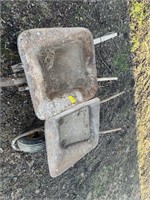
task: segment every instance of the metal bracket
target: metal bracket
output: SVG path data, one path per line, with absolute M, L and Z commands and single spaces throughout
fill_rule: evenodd
M 103 42 L 111 39 L 119 35 L 117 34 L 119 33 L 111 32 L 113 33 L 109 33 L 101 37 L 94 39 L 94 45 L 96 45 Z

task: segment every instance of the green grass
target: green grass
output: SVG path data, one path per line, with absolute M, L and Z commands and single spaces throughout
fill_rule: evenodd
M 135 53 L 134 52 L 140 47 L 141 40 L 140 42 L 140 34 L 139 30 L 142 29 L 143 25 L 143 24 L 145 20 L 148 15 L 148 5 L 143 2 L 145 1 L 137 2 L 136 0 L 132 0 L 130 3 L 130 15 L 131 21 L 130 25 L 131 33 L 131 52 Z
M 150 35 L 149 26 L 150 28 L 150 13 L 148 9 L 149 0 L 143 0 L 139 1 L 131 0 L 129 5 L 130 7 L 130 30 L 131 28 L 130 39 L 132 56 L 133 68 L 133 74 L 135 81 L 134 95 L 134 99 L 135 105 L 137 105 L 135 110 L 136 114 L 136 122 L 137 138 L 138 164 L 139 174 L 141 193 L 141 200 L 149 200 L 150 194 L 150 174 L 149 170 L 150 164 L 150 160 L 149 156 L 150 150 L 150 142 L 149 138 L 150 128 L 149 122 L 150 118 L 150 107 L 148 97 L 149 88 L 150 84 L 150 65 L 149 61 L 150 57 L 149 53 Z
M 117 69 L 118 73 L 127 71 L 128 69 L 128 59 L 129 61 L 128 57 L 128 53 L 126 49 L 123 49 L 122 52 L 116 54 L 114 57 L 112 62 L 114 67 Z

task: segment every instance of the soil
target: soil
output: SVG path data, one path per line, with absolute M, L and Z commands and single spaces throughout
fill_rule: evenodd
M 54 179 L 50 177 L 48 169 L 46 152 L 33 154 L 16 152 L 11 148 L 11 142 L 14 137 L 33 128 L 41 126 L 44 122 L 37 119 L 34 112 L 29 92 L 18 92 L 17 87 L 2 88 L 1 95 L 1 155 L 2 159 L 1 164 L 1 199 L 18 199 L 22 200 L 31 199 L 63 199 L 67 200 L 76 199 L 84 199 L 91 200 L 95 199 L 102 200 L 136 200 L 140 199 L 137 159 L 136 122 L 135 116 L 134 93 L 134 79 L 132 75 L 132 63 L 130 51 L 129 36 L 130 31 L 129 26 L 128 0 L 105 0 L 88 2 L 84 1 L 73 2 L 65 1 L 61 2 L 44 0 L 30 0 L 26 1 L 22 0 L 1 0 L 2 8 L 1 16 L 2 18 L 2 38 L 1 42 L 2 48 L 2 57 L 1 76 L 5 77 L 9 77 L 12 73 L 10 66 L 20 62 L 17 46 L 17 37 L 22 31 L 33 28 L 52 27 L 87 27 L 92 33 L 94 38 L 104 35 L 112 31 L 119 32 L 119 36 L 106 42 L 100 44 L 95 47 L 97 71 L 99 77 L 118 76 L 119 80 L 100 83 L 99 88 L 96 95 L 101 99 L 108 97 L 120 91 L 127 91 L 124 95 L 104 104 L 101 105 L 100 118 L 100 130 L 107 130 L 113 128 L 122 127 L 123 131 L 104 135 L 100 135 L 99 145 L 71 168 L 60 176 Z

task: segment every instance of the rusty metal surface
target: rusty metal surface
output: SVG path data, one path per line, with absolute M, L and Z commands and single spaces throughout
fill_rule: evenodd
M 100 101 L 98 97 L 89 101 L 80 104 L 52 118 L 46 119 L 45 124 L 45 134 L 47 154 L 49 168 L 50 174 L 53 178 L 60 175 L 75 164 L 79 160 L 86 155 L 86 154 L 97 146 L 99 137 L 99 121 Z M 66 118 L 70 118 L 70 121 L 66 120 Z M 62 126 L 66 126 L 63 130 Z M 80 135 L 76 133 L 80 131 Z M 74 128 L 77 131 L 73 131 Z M 75 119 L 77 116 L 77 120 Z M 89 123 L 89 125 L 86 124 Z
M 59 125 L 60 138 L 60 142 L 61 144 L 64 148 L 71 144 L 73 144 L 77 142 L 88 140 L 90 137 L 90 132 L 89 123 L 90 123 L 89 119 L 90 115 L 89 114 L 89 110 L 88 106 L 86 106 L 82 108 L 77 110 L 73 113 L 70 115 L 65 116 L 58 121 Z
M 13 74 L 12 74 L 8 77 L 1 77 L 0 80 L 0 87 L 6 87 L 19 86 L 26 83 L 27 81 L 23 70 L 22 63 L 21 63 L 11 66 L 11 68 L 13 72 Z
M 4 78 L 0 78 L 0 87 L 5 87 L 18 86 L 23 84 L 26 83 L 26 78 L 24 77 L 10 77 L 6 78 L 2 77 Z
M 18 63 L 18 64 L 11 66 L 12 71 L 15 73 L 22 71 L 23 71 L 23 67 L 22 63 Z
M 97 90 L 97 75 L 95 63 L 95 54 L 94 49 L 93 38 L 89 30 L 82 28 L 44 28 L 40 29 L 33 29 L 25 31 L 19 36 L 18 41 L 18 48 L 25 72 L 33 104 L 37 117 L 43 120 L 47 118 L 60 113 L 74 106 L 68 99 L 68 96 L 73 96 L 75 100 L 75 104 L 78 104 L 87 100 L 91 99 L 95 94 Z

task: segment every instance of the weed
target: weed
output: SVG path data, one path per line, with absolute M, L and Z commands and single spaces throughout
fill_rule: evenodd
M 144 2 L 138 2 L 134 0 L 133 2 L 132 0 L 132 5 L 130 11 L 130 16 L 134 19 L 136 23 L 138 23 L 139 28 L 140 28 L 142 27 L 145 16 L 145 11 L 144 13 L 145 7 L 145 6 Z
M 142 28 L 144 21 L 146 18 L 148 14 L 147 15 L 148 6 L 143 2 L 145 1 L 140 2 L 137 2 L 136 0 L 132 0 L 134 1 L 131 1 L 130 8 L 130 15 L 131 21 L 130 25 L 131 33 L 131 52 L 135 52 L 140 46 L 140 37 L 138 31 L 139 30 Z
M 115 55 L 112 62 L 114 67 L 119 71 L 117 72 L 124 72 L 128 70 L 128 54 L 127 50 L 123 49 L 122 52 L 119 53 Z

